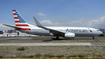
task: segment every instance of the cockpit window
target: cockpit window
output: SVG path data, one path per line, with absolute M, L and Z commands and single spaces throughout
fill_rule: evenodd
M 98 28 L 97 31 L 100 31 Z

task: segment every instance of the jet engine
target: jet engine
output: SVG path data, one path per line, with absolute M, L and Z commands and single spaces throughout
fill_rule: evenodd
M 68 38 L 74 38 L 75 36 L 75 34 L 73 33 L 65 33 L 65 36 L 63 37 Z

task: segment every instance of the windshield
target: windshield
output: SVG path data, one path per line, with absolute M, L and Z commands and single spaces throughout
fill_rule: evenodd
M 100 31 L 98 28 L 97 31 Z

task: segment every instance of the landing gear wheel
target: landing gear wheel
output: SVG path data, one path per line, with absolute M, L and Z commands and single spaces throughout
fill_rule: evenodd
M 56 36 L 56 39 L 59 39 L 59 36 Z
M 92 39 L 95 39 L 93 35 Z

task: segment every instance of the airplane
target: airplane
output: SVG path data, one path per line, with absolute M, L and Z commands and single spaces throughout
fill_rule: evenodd
M 17 10 L 12 10 L 13 12 L 13 14 L 15 22 L 15 26 L 11 25 L 4 24 L 2 25 L 8 26 L 14 28 L 19 31 L 25 33 L 36 35 L 51 36 L 56 36 L 56 39 L 59 39 L 59 37 L 69 38 L 82 37 L 92 37 L 93 40 L 94 38 L 95 37 L 103 34 L 99 29 L 88 27 L 61 27 L 63 26 L 59 27 L 50 27 L 42 26 L 37 19 L 33 16 L 34 20 L 35 20 L 36 26 L 30 24 L 26 22 L 18 12 Z

